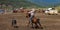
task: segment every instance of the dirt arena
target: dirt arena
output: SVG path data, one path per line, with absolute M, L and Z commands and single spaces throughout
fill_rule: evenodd
M 26 25 L 28 20 L 25 16 L 25 14 L 21 13 L 14 13 L 10 14 L 1 14 L 0 17 L 0 30 L 60 30 L 60 15 L 45 15 L 41 13 L 36 13 L 36 17 L 39 18 L 40 18 L 41 25 L 43 26 L 43 29 L 32 29 L 31 27 L 27 27 L 27 25 Z M 11 25 L 13 16 L 14 17 L 17 19 L 17 25 L 20 27 L 16 28 L 13 28 Z

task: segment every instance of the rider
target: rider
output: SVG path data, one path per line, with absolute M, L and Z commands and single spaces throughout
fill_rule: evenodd
M 33 23 L 31 22 L 32 20 L 35 15 L 35 9 L 34 8 L 32 9 L 30 10 L 32 11 L 28 12 L 30 15 L 29 20 L 30 18 L 29 23 Z

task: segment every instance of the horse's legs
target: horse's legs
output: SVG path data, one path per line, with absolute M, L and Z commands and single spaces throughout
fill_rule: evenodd
M 41 26 L 40 22 L 38 22 L 39 26 Z
M 35 28 L 39 28 L 37 23 L 35 23 Z
M 40 22 L 38 22 L 39 25 L 42 30 L 44 28 L 42 27 Z

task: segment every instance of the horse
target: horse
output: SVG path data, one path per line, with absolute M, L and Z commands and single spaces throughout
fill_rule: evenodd
M 43 28 L 40 23 L 40 19 L 35 17 L 35 15 L 32 20 L 32 27 L 35 23 L 35 27 L 33 28 Z
M 40 23 L 40 19 L 35 17 L 34 16 L 31 22 L 33 22 L 30 24 L 32 24 L 32 28 L 43 28 Z M 33 27 L 34 24 L 36 26 Z
M 43 29 L 43 28 L 40 23 L 40 19 L 35 17 L 36 16 L 33 17 L 31 23 L 32 21 L 31 25 L 32 23 L 32 28 L 40 28 Z M 27 13 L 27 16 L 25 17 L 29 18 L 31 15 Z M 33 27 L 34 23 L 36 25 Z M 30 23 L 29 21 L 28 26 Z

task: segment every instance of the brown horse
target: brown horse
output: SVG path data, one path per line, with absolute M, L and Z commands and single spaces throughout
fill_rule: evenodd
M 36 16 L 34 16 L 31 22 L 33 23 L 31 23 L 33 28 L 43 28 L 42 27 L 40 23 L 40 19 L 35 17 Z M 30 16 L 31 15 L 27 13 L 27 16 L 25 17 L 29 18 Z M 34 23 L 36 25 L 33 27 Z M 28 26 L 30 23 L 29 21 Z
M 33 17 L 31 23 L 32 21 L 31 25 L 32 23 L 32 28 L 35 23 L 35 28 L 42 28 L 41 24 L 40 23 L 40 19 L 35 17 L 36 16 Z M 26 16 L 28 18 L 31 16 L 28 12 L 30 11 L 27 11 Z M 28 26 L 30 23 L 29 21 Z
M 42 28 L 41 24 L 40 23 L 40 19 L 35 17 L 33 17 L 32 21 L 32 25 L 35 24 L 35 28 Z

